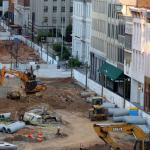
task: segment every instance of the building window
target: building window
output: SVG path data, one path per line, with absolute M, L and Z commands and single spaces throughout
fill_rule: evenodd
M 53 6 L 53 12 L 57 12 L 57 6 Z
M 44 6 L 44 11 L 45 13 L 48 12 L 48 6 Z
M 47 2 L 49 0 L 44 0 L 44 2 Z
M 65 17 L 61 17 L 61 23 L 65 23 Z
M 70 12 L 73 12 L 73 7 L 70 7 Z
M 48 22 L 48 17 L 43 17 L 43 22 L 46 23 Z
M 125 37 L 125 48 L 130 50 L 131 48 L 132 50 L 132 35 L 130 35 L 126 34 Z
M 122 48 L 118 48 L 118 62 L 122 63 L 123 65 L 124 61 L 124 49 Z
M 3 0 L 0 0 L 0 6 L 3 6 Z
M 57 23 L 57 21 L 56 17 L 53 17 L 52 19 L 52 23 L 55 24 Z
M 65 6 L 61 7 L 61 12 L 65 12 L 65 7 L 63 7 Z

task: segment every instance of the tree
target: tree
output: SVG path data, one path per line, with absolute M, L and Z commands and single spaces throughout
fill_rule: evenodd
M 63 47 L 62 60 L 68 60 L 70 56 L 70 53 L 68 49 L 64 46 Z M 60 58 L 61 56 L 61 44 L 53 44 L 53 50 L 55 50 L 55 51 Z
M 66 31 L 65 40 L 68 42 L 72 42 L 72 25 L 71 24 L 67 26 Z
M 48 35 L 48 33 L 43 31 L 41 32 L 39 32 L 37 37 L 37 41 L 38 43 L 41 42 L 41 39 L 43 36 L 44 40 L 45 40 Z

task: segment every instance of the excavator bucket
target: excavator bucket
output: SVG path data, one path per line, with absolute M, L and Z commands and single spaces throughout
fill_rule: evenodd
M 31 80 L 27 81 L 25 87 L 25 91 L 28 93 L 32 93 L 36 92 L 35 89 L 37 85 L 37 81 L 35 80 L 31 81 L 33 80 L 29 81 Z

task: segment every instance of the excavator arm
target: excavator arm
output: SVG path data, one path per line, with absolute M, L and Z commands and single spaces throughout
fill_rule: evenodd
M 36 78 L 32 71 L 31 72 L 27 72 L 27 73 L 13 69 L 7 69 L 4 67 L 3 67 L 0 72 L 0 84 L 2 84 L 3 83 L 5 79 L 5 75 L 6 73 L 9 74 L 14 75 L 19 78 L 20 78 L 21 82 L 22 80 L 25 86 L 25 91 L 28 93 L 33 93 L 42 91 L 47 89 L 47 86 L 44 84 L 38 84 L 38 81 L 37 83 Z
M 28 80 L 28 76 L 24 73 L 20 71 L 18 71 L 14 69 L 6 69 L 6 67 L 3 67 L 0 72 L 0 83 L 2 84 L 4 82 L 5 78 L 5 74 L 8 74 L 15 75 L 15 76 L 20 78 L 20 80 L 24 81 L 22 82 L 27 82 Z
M 143 145 L 142 143 L 142 150 L 144 150 L 144 141 L 148 139 L 149 138 L 147 134 L 144 133 L 142 129 L 141 129 L 135 125 L 129 124 L 125 124 L 125 123 L 123 124 L 114 124 L 110 125 L 106 124 L 94 124 L 93 126 L 95 131 L 99 137 L 113 149 L 115 150 L 119 150 L 120 149 L 111 137 L 110 134 L 110 132 L 123 132 L 125 133 L 134 135 L 134 137 L 138 140 L 142 141 Z

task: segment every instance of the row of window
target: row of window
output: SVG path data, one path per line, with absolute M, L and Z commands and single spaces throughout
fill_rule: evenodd
M 45 14 L 46 13 L 47 13 L 49 9 L 48 10 L 49 7 L 48 6 L 44 6 L 43 10 Z M 56 13 L 57 11 L 57 6 L 53 6 L 53 12 Z M 65 11 L 65 6 L 62 6 L 61 8 L 61 12 L 65 12 L 66 10 Z M 70 7 L 70 12 L 72 12 L 73 11 L 73 7 Z
M 98 19 L 93 19 L 92 22 L 92 29 L 96 31 L 101 32 L 106 34 L 106 21 Z
M 106 14 L 107 6 L 107 1 L 103 0 L 94 0 L 92 4 L 92 8 L 94 12 Z
M 92 37 L 91 43 L 92 47 L 103 52 L 104 50 L 104 44 L 105 44 L 103 39 L 98 38 L 96 37 Z
M 48 0 L 44 0 L 44 2 L 47 2 Z M 56 2 L 57 0 L 53 0 L 53 2 Z M 65 1 L 65 0 L 61 0 L 61 1 Z M 60 0 L 59 0 L 60 1 Z
M 54 17 L 52 19 L 52 24 L 56 24 L 57 23 L 57 19 L 58 18 Z M 48 23 L 48 17 L 44 16 L 46 17 L 43 17 L 43 23 Z M 65 23 L 65 17 L 61 17 L 61 23 Z

